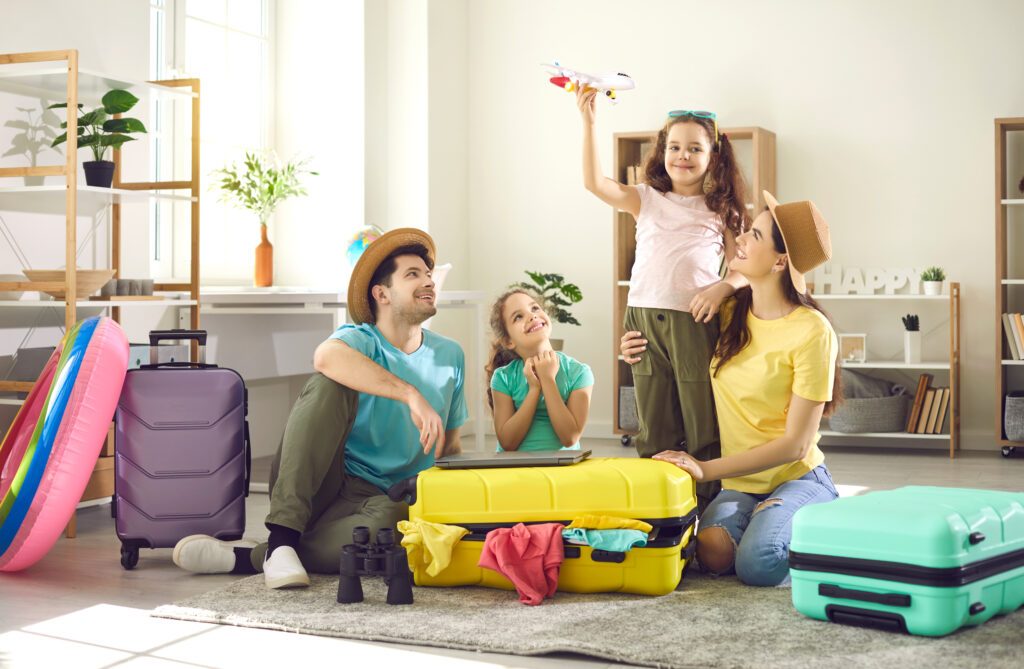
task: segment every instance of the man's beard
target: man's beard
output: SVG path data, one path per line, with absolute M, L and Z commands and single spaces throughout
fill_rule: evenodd
M 417 300 L 411 305 L 396 306 L 393 313 L 396 321 L 410 325 L 418 325 L 437 314 L 437 308 L 435 304 L 422 303 Z

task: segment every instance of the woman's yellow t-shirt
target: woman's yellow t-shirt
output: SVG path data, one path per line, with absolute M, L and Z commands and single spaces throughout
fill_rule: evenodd
M 749 312 L 746 323 L 750 333 L 749 344 L 725 364 L 715 377 L 714 368 L 716 360 L 712 360 L 712 386 L 717 412 L 723 457 L 744 452 L 782 436 L 785 432 L 787 412 L 793 394 L 814 402 L 826 402 L 832 399 L 838 346 L 836 334 L 826 317 L 816 310 L 801 306 L 783 318 L 762 321 Z M 813 446 L 802 460 L 753 474 L 722 480 L 723 488 L 756 494 L 770 494 L 781 484 L 801 477 L 823 462 L 825 458 L 817 445 L 820 435 L 816 433 Z M 731 300 L 722 310 L 722 330 L 731 316 L 734 304 Z

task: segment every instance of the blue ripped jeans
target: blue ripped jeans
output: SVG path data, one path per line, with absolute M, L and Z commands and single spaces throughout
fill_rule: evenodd
M 736 546 L 734 571 L 743 583 L 756 586 L 774 586 L 783 583 L 788 578 L 788 558 L 794 514 L 805 505 L 831 501 L 839 497 L 830 474 L 823 463 L 799 479 L 785 482 L 770 494 L 753 494 L 724 489 L 716 495 L 700 518 L 699 531 L 718 526 L 726 530 Z M 778 500 L 777 504 L 768 504 L 757 510 L 758 505 L 767 500 Z

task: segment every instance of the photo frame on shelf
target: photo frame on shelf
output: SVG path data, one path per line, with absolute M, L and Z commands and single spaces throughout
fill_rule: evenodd
M 840 361 L 846 363 L 862 363 L 866 362 L 866 341 L 867 335 L 862 333 L 845 333 L 838 334 L 839 344 L 839 353 Z

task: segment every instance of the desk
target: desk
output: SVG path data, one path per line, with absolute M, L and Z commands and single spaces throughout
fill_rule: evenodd
M 347 320 L 347 295 L 334 290 L 319 290 L 295 287 L 274 287 L 264 288 L 211 286 L 200 289 L 201 314 L 204 321 L 223 317 L 252 316 L 287 317 L 286 321 L 277 324 L 282 332 L 252 332 L 253 336 L 269 334 L 264 351 L 250 350 L 244 361 L 235 354 L 236 360 L 229 363 L 232 353 L 226 350 L 218 356 L 215 343 L 208 352 L 212 360 L 223 360 L 225 365 L 237 369 L 246 379 L 312 373 L 312 350 L 330 334 L 326 329 L 308 322 L 299 323 L 308 317 L 321 319 L 330 318 L 332 331 Z M 473 334 L 465 372 L 466 378 L 482 378 L 485 352 L 485 318 L 482 291 L 440 291 L 436 304 L 438 309 L 472 309 Z M 484 408 L 484 388 L 480 387 L 467 402 L 474 421 L 474 442 L 476 451 L 483 452 L 486 418 Z M 187 318 L 180 327 L 188 327 L 187 310 L 182 310 L 179 316 Z M 276 334 L 282 335 L 278 340 L 273 340 Z

